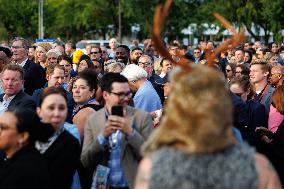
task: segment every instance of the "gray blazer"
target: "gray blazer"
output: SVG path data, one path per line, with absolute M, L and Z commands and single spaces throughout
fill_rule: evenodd
M 265 94 L 264 95 L 260 102 L 260 103 L 264 105 L 266 110 L 267 115 L 269 114 L 270 106 L 272 102 L 272 93 L 274 92 L 275 88 L 274 88 L 270 85 L 269 84 Z
M 137 170 L 138 164 L 141 158 L 140 151 L 141 146 L 151 133 L 153 128 L 153 124 L 152 119 L 150 114 L 141 110 L 139 110 L 129 106 L 126 107 L 127 114 L 133 124 L 136 131 L 134 136 L 126 141 L 125 134 L 122 139 L 122 155 L 121 159 L 122 165 L 129 188 L 133 188 L 135 175 Z M 101 133 L 106 121 L 105 108 L 104 108 L 91 115 L 86 122 L 84 130 L 84 138 L 81 159 L 83 166 L 89 169 L 93 172 L 98 164 L 102 164 L 104 158 L 101 156 L 105 156 L 105 151 L 109 151 L 103 149 L 100 145 L 96 137 Z

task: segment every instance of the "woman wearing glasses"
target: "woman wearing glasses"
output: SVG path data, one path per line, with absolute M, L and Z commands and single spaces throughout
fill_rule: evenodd
M 84 126 L 87 119 L 91 114 L 102 108 L 102 107 L 96 100 L 95 96 L 98 88 L 98 84 L 97 75 L 95 71 L 93 70 L 85 70 L 81 72 L 80 72 L 78 76 L 74 81 L 72 86 L 72 90 L 73 98 L 76 104 L 73 110 L 72 119 L 73 123 L 77 126 L 80 134 L 81 140 L 82 142 L 83 140 Z
M 0 118 L 0 149 L 4 151 L 6 155 L 6 157 L 0 165 L 0 188 L 7 189 L 29 188 L 31 189 L 46 188 L 50 188 L 50 183 L 48 169 L 47 165 L 43 158 L 35 148 L 35 141 L 39 141 L 46 142 L 48 138 L 52 135 L 54 131 L 51 125 L 42 123 L 37 115 L 35 111 L 18 107 L 7 111 Z
M 235 76 L 229 84 L 230 91 L 238 96 L 245 102 L 246 102 L 248 109 L 248 121 L 249 119 L 248 125 L 242 126 L 240 129 L 243 139 L 250 143 L 250 144 L 255 146 L 258 147 L 257 144 L 259 144 L 259 140 L 258 136 L 255 131 L 256 127 L 258 127 L 262 126 L 266 127 L 268 123 L 268 118 L 266 114 L 265 107 L 260 103 L 253 100 L 253 97 L 255 93 L 252 85 L 248 77 L 244 75 L 239 75 L 241 76 Z

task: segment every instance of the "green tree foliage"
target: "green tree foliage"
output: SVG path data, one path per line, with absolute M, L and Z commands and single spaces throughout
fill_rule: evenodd
M 218 23 L 212 15 L 213 12 L 218 12 L 223 15 L 230 21 L 238 25 L 244 24 L 247 28 L 249 33 L 257 39 L 259 34 L 254 31 L 250 30 L 253 24 L 264 29 L 268 38 L 269 31 L 273 32 L 276 39 L 280 39 L 280 35 L 279 31 L 284 27 L 284 16 L 283 12 L 284 0 L 236 0 L 232 1 L 226 0 L 173 0 L 173 4 L 166 22 L 163 35 L 171 39 L 182 38 L 181 31 L 192 23 L 197 23 L 196 36 L 200 36 L 204 28 L 202 23 Z M 118 32 L 118 0 L 44 0 L 44 33 L 46 38 L 55 38 L 59 37 L 65 40 L 74 40 L 96 38 L 105 38 L 108 36 L 116 36 Z M 38 34 L 38 0 L 0 0 L 0 39 L 9 39 L 15 36 L 21 36 L 33 39 L 37 38 Z M 139 26 L 140 30 L 137 35 L 141 39 L 149 37 L 152 25 L 155 6 L 160 3 L 164 3 L 164 0 L 120 0 L 121 7 L 122 27 L 122 36 L 130 36 L 132 26 Z

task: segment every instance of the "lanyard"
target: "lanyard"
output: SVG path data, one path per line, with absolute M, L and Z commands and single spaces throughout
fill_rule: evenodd
M 263 97 L 266 93 L 268 86 L 267 84 L 265 87 L 261 92 L 260 96 L 256 98 L 259 103 L 261 101 Z

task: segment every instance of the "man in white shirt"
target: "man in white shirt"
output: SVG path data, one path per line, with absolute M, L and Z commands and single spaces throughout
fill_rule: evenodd
M 24 71 L 22 67 L 18 65 L 13 64 L 9 64 L 3 68 L 2 81 L 4 90 L 4 94 L 0 95 L 0 115 L 2 115 L 7 109 L 12 107 L 13 106 L 18 106 L 16 107 L 22 106 L 26 108 L 33 108 L 35 111 L 35 103 L 30 96 L 23 92 L 24 78 Z
M 45 70 L 38 64 L 37 64 L 30 60 L 28 60 L 28 52 L 29 44 L 27 40 L 23 38 L 18 37 L 14 39 L 12 43 L 11 48 L 13 54 L 12 56 L 12 60 L 23 68 L 25 73 L 24 76 L 25 83 L 24 84 L 24 91 L 31 96 L 35 89 L 41 88 L 45 85 L 46 81 L 45 76 Z

